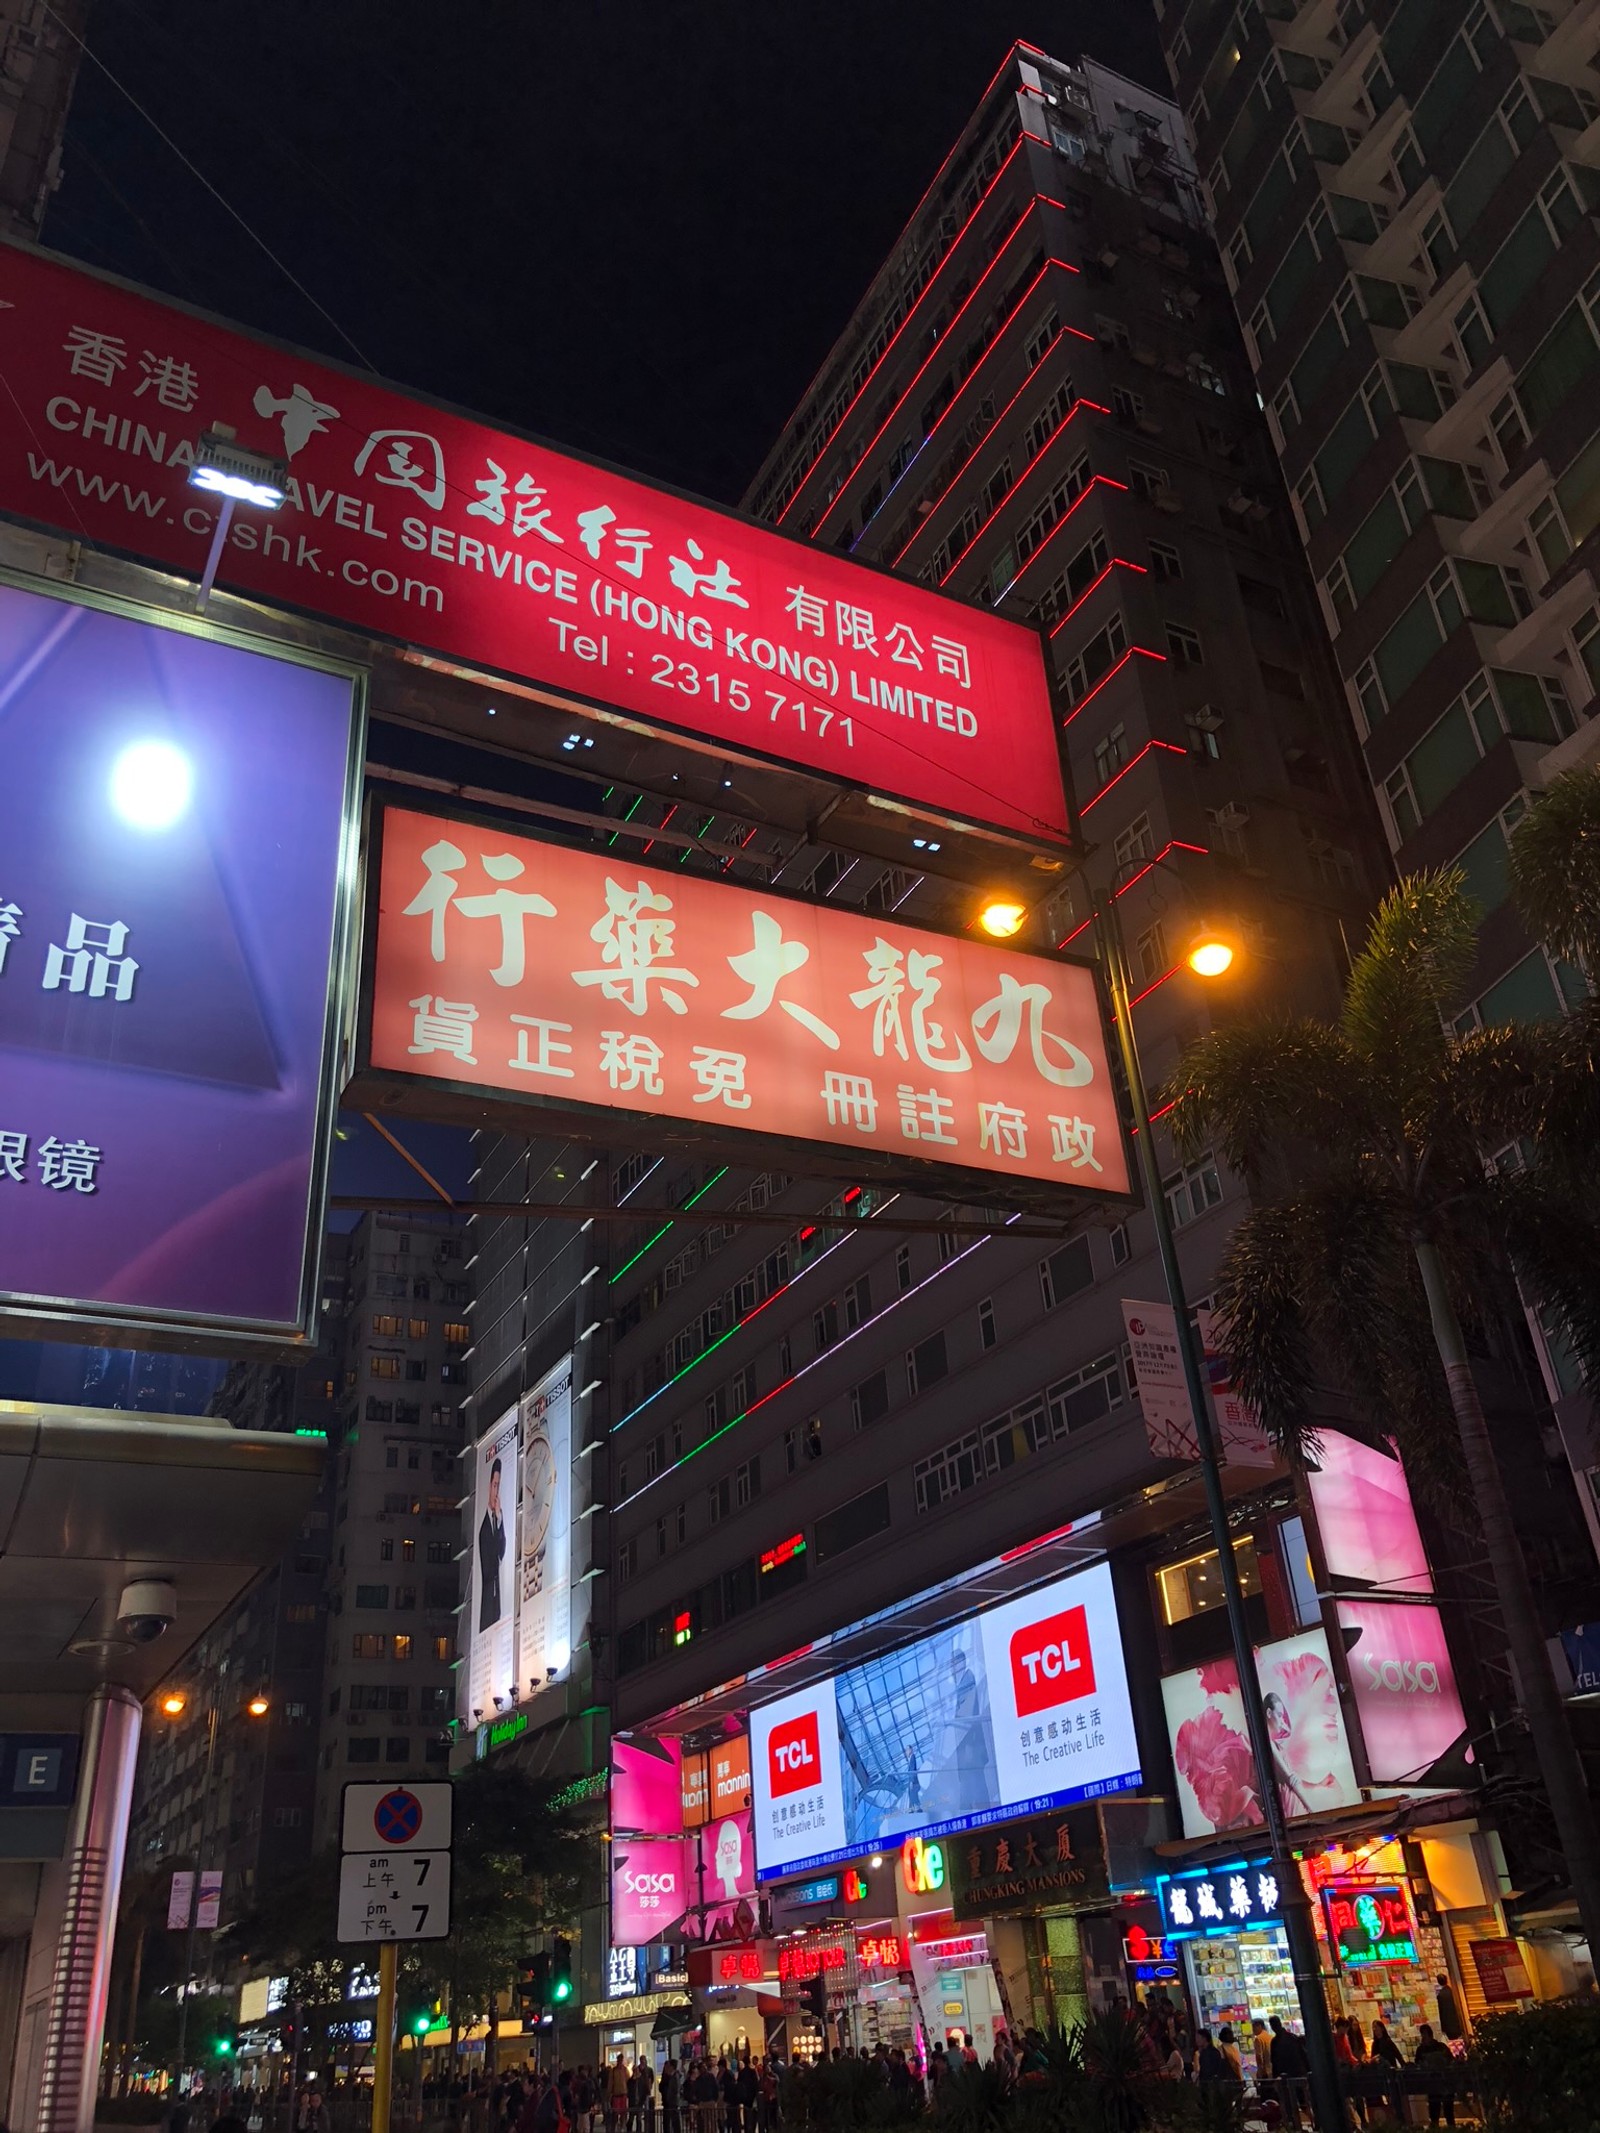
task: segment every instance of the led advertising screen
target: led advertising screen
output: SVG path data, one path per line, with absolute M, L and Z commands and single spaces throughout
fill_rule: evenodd
M 520 1570 L 518 1675 L 528 1688 L 565 1675 L 571 1656 L 570 1602 L 572 1358 L 569 1354 L 526 1395 L 520 1403 L 521 1528 L 519 1542 Z
M 680 1929 L 688 1897 L 687 1844 L 683 1837 L 667 1840 L 618 1837 L 610 1845 L 611 1943 L 618 1946 L 646 1946 L 649 1942 L 682 1937 Z
M 358 678 L 225 633 L 154 620 L 114 602 L 47 594 L 0 581 L 0 745 L 5 803 L 0 878 L 0 1326 L 79 1339 L 205 1335 L 229 1345 L 302 1343 L 312 1314 L 348 915 L 361 702 Z
M 1340 1585 L 1368 1588 L 1383 1596 L 1431 1593 L 1433 1584 L 1403 1465 L 1391 1448 L 1371 1446 L 1335 1430 L 1319 1431 L 1316 1459 L 1308 1463 L 1307 1477 L 1328 1576 Z
M 227 424 L 243 447 L 288 464 L 287 501 L 275 514 L 237 513 L 221 558 L 219 584 L 525 683 L 549 701 L 599 704 L 713 744 L 1030 837 L 1065 841 L 1070 831 L 1039 631 L 736 516 L 276 346 L 31 249 L 0 247 L 0 298 L 7 320 L 7 381 L 14 417 L 0 437 L 0 511 L 200 577 L 214 527 L 215 503 L 186 485 L 195 441 L 213 423 Z
M 682 1799 L 684 1760 L 678 1740 L 640 1733 L 614 1735 L 611 1742 L 610 1823 L 614 1835 L 677 1836 L 683 1828 Z
M 1351 1759 L 1325 1633 L 1315 1629 L 1257 1648 L 1256 1660 L 1285 1817 L 1291 1818 L 1359 1804 L 1361 1796 Z M 1230 1656 L 1163 1679 L 1162 1690 L 1186 1836 L 1260 1826 L 1263 1820 L 1236 1666 Z
M 751 1762 L 757 1865 L 762 1880 L 899 1844 L 909 1833 L 937 1836 L 1130 1788 L 1140 1781 L 1140 1763 L 1110 1570 L 1098 1564 L 751 1712 Z
M 1093 974 L 1088 967 L 904 926 L 883 917 L 798 901 L 393 807 L 383 813 L 366 1050 L 373 1070 L 560 1106 L 663 1116 L 736 1131 L 844 1146 L 1101 1192 L 1125 1192 L 1128 1178 Z
M 1440 1610 L 1429 1605 L 1341 1600 L 1335 1609 L 1346 1650 L 1353 1696 L 1373 1782 L 1378 1785 L 1453 1789 L 1475 1781 L 1475 1758 Z
M 517 1615 L 519 1588 L 516 1530 L 519 1464 L 519 1409 L 513 1407 L 473 1447 L 473 1483 L 466 1608 L 468 1701 L 475 1724 L 517 1701 Z

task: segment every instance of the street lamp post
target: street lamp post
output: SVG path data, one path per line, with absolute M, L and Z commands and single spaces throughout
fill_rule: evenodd
M 1131 1017 L 1129 977 L 1114 887 L 1096 912 L 1096 927 L 1121 1059 L 1131 1101 L 1139 1162 L 1174 1324 L 1185 1384 L 1194 1417 L 1200 1469 L 1219 1569 L 1257 1785 L 1288 1944 L 1308 2056 L 1313 2117 L 1324 2133 L 1346 2133 L 1348 2119 L 1340 2086 L 1310 1900 L 1288 1842 L 1272 1744 L 1267 1731 L 1255 1658 L 1229 1525 L 1217 1439 L 1155 1150 L 1146 1089 Z M 1219 975 L 1233 958 L 1219 946 L 1214 955 L 1199 945 L 1187 960 L 1200 976 Z
M 207 1711 L 207 1744 L 201 1798 L 201 1822 L 193 1869 L 188 1909 L 183 1970 L 179 1983 L 179 2009 L 176 2051 L 176 2077 L 181 2082 L 185 2072 L 190 1991 L 194 1973 L 201 1882 L 206 1845 L 206 1828 L 210 1805 L 218 1720 L 217 1702 L 213 1696 Z M 177 1719 L 187 1707 L 187 1696 L 181 1691 L 169 1693 L 161 1705 L 167 1716 Z M 270 1707 L 265 1695 L 258 1693 L 245 1706 L 251 1718 L 266 1717 Z

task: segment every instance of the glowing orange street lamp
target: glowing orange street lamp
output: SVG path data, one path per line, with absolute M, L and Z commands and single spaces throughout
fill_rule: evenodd
M 178 1718 L 187 1709 L 187 1698 L 182 1692 L 170 1691 L 161 1699 L 161 1711 L 170 1718 Z
M 1010 939 L 1021 930 L 1027 919 L 1027 906 L 1013 897 L 1005 895 L 995 895 L 986 899 L 978 914 L 978 922 L 983 931 L 994 939 Z
M 252 1717 L 260 1718 L 268 1714 L 270 1707 L 269 1701 L 264 1694 L 258 1694 L 249 1700 L 246 1709 Z
M 1206 924 L 1197 928 L 1185 952 L 1185 959 L 1191 971 L 1202 978 L 1212 979 L 1226 974 L 1235 962 L 1236 950 L 1234 943 L 1216 927 Z

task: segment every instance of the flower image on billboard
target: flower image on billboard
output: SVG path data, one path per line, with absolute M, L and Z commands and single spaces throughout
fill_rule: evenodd
M 1325 1633 L 1315 1629 L 1257 1648 L 1256 1660 L 1284 1815 L 1291 1818 L 1359 1804 L 1361 1796 L 1350 1754 Z M 1227 1657 L 1162 1679 L 1162 1692 L 1186 1836 L 1259 1826 L 1263 1819 L 1236 1665 Z
M 687 1121 L 704 1128 L 834 1145 L 1102 1193 L 1124 1193 L 1129 1177 L 1091 968 L 903 925 L 884 917 L 797 902 L 727 882 L 702 880 L 458 820 L 391 808 L 383 812 L 366 1050 L 370 1069 L 584 1114 L 596 1108 Z
M 47 594 L 0 582 L 0 701 L 5 819 L 0 878 L 0 1325 L 100 1340 L 132 1328 L 275 1346 L 304 1341 L 313 1308 L 341 997 L 359 761 L 361 692 L 355 674 L 95 597 Z
M 1110 1570 L 1102 1563 L 956 1623 L 751 1714 L 752 1776 L 759 1876 L 826 1864 L 918 1836 L 938 1836 L 1128 1788 L 1140 1782 L 1140 1762 Z
M 467 1660 L 468 1700 L 474 1720 L 488 1719 L 517 1700 L 517 1613 L 519 1590 L 517 1537 L 519 1410 L 513 1407 L 474 1445 L 472 1523 L 468 1551 L 467 1601 L 462 1615 L 468 1633 Z

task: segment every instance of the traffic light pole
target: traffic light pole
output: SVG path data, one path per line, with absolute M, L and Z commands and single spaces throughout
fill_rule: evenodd
M 374 2018 L 374 2038 L 371 2133 L 390 2133 L 395 2034 L 398 1944 L 393 1940 L 384 1940 L 379 1950 L 379 1990 Z

